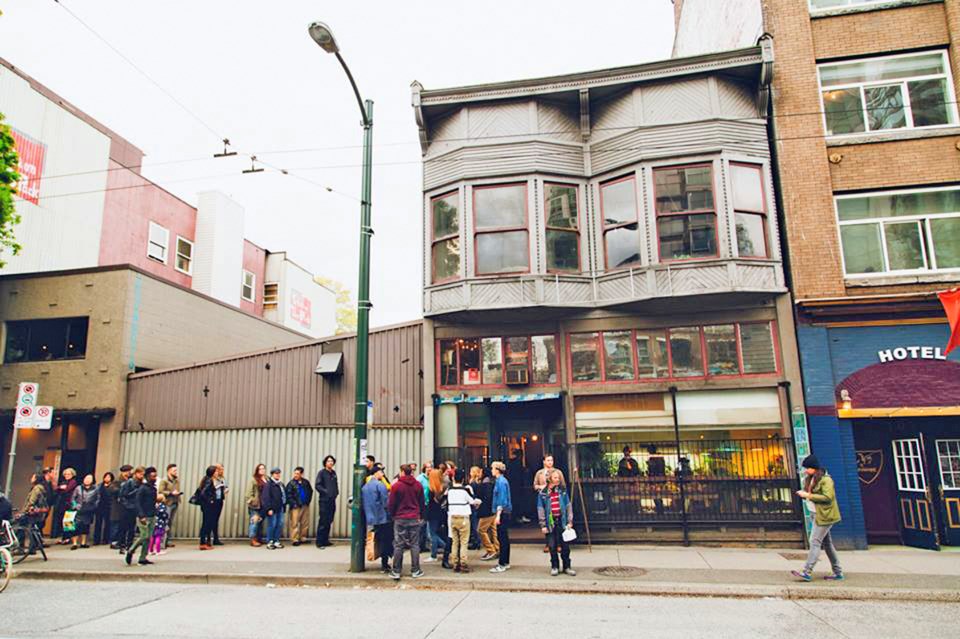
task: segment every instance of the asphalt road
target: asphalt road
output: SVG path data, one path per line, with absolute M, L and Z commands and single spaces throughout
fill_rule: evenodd
M 956 606 L 952 604 L 880 602 L 844 602 L 621 596 L 359 589 L 346 590 L 101 582 L 63 583 L 16 579 L 0 597 L 0 637 L 59 637 L 107 639 L 116 637 L 209 638 L 365 637 L 400 638 L 503 636 L 622 637 L 628 636 L 697 638 L 798 636 L 825 639 L 836 637 L 940 637 L 957 636 Z

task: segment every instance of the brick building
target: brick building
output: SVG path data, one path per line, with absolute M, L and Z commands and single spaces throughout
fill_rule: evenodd
M 934 294 L 960 282 L 960 121 L 957 104 L 960 53 L 950 43 L 960 35 L 960 0 L 742 0 L 720 3 L 709 0 L 676 0 L 677 35 L 674 55 L 701 53 L 705 47 L 743 46 L 761 39 L 771 41 L 775 56 L 770 119 L 780 205 L 787 245 L 788 275 L 795 301 L 806 403 L 813 449 L 829 468 L 836 481 L 844 521 L 835 528 L 835 537 L 842 546 L 863 548 L 869 543 L 897 543 L 932 548 L 960 543 L 960 357 L 942 355 L 950 331 Z M 707 23 L 719 25 L 726 38 L 698 37 L 698 26 Z

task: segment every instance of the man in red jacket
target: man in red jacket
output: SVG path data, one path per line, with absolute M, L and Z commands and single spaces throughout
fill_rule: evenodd
M 394 524 L 394 545 L 393 568 L 390 576 L 398 581 L 401 577 L 403 555 L 405 548 L 411 551 L 411 578 L 418 578 L 423 576 L 419 561 L 420 543 L 420 532 L 425 506 L 423 496 L 423 488 L 413 475 L 416 463 L 401 465 L 399 478 L 392 486 L 388 497 L 387 511 Z

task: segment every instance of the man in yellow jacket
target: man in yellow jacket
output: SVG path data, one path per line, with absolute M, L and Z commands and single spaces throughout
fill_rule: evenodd
M 826 580 L 843 580 L 844 576 L 830 533 L 832 526 L 841 520 L 839 508 L 836 501 L 834 483 L 815 455 L 810 455 L 802 461 L 805 474 L 804 488 L 796 493 L 800 498 L 814 503 L 815 517 L 810 536 L 810 549 L 806 563 L 802 571 L 792 571 L 793 575 L 804 582 L 812 581 L 812 571 L 819 558 L 821 549 L 826 553 L 832 568 L 832 574 L 825 576 Z

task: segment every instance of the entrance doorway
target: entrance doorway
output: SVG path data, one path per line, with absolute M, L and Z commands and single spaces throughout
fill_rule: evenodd
M 868 539 L 872 543 L 898 543 L 919 548 L 938 549 L 941 545 L 960 546 L 960 420 L 953 418 L 892 419 L 858 420 L 854 429 L 860 487 Z

